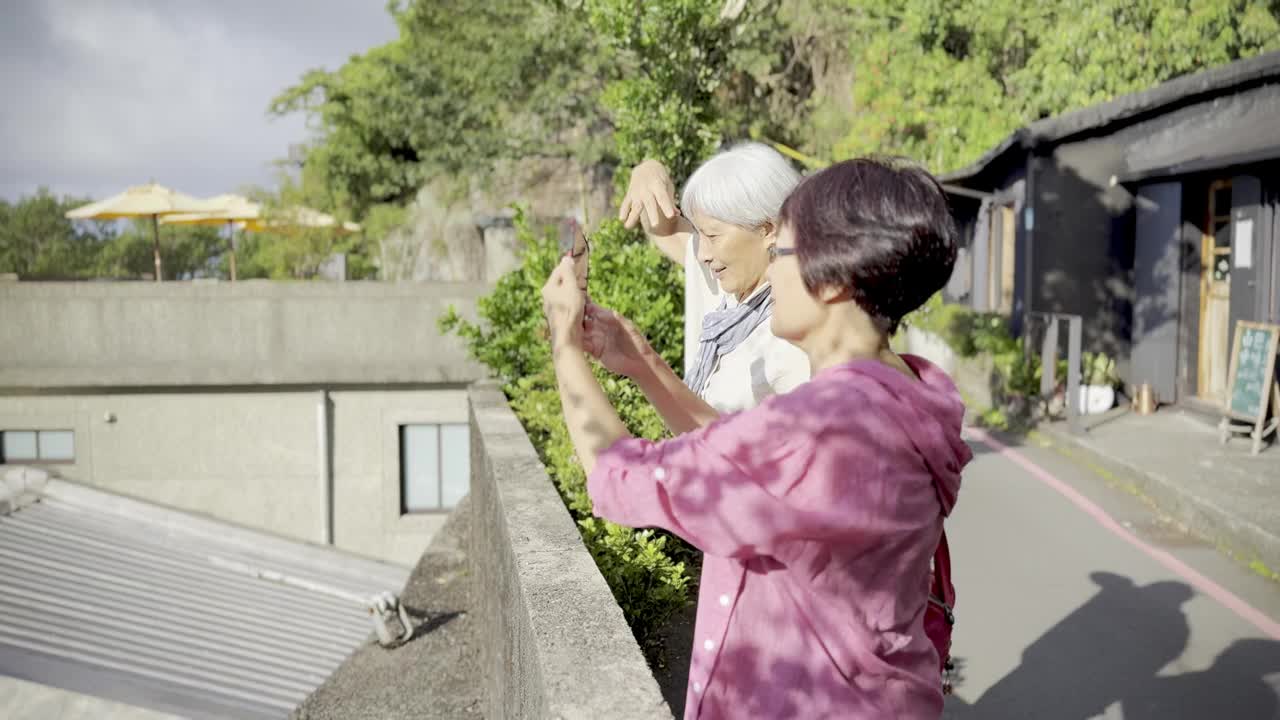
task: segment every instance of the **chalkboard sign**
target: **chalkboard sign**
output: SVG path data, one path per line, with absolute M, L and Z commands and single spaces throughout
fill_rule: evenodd
M 1280 385 L 1276 383 L 1277 349 L 1280 345 L 1280 325 L 1274 325 L 1241 321 L 1237 325 L 1232 348 L 1224 412 L 1226 416 L 1220 426 L 1224 443 L 1231 432 L 1248 432 L 1254 439 L 1254 453 L 1259 451 L 1262 438 L 1275 430 L 1280 421 Z M 1267 425 L 1268 407 L 1278 419 Z M 1231 423 L 1229 418 L 1246 421 L 1248 425 L 1243 426 Z

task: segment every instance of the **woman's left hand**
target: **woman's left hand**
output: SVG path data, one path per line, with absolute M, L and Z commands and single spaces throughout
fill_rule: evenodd
M 582 331 L 585 302 L 585 295 L 578 284 L 574 261 L 571 257 L 564 256 L 553 270 L 542 290 L 544 309 L 554 347 L 582 348 Z

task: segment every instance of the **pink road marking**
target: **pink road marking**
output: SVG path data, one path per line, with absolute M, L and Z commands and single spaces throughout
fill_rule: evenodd
M 1272 639 L 1280 641 L 1280 624 L 1231 592 L 1198 572 L 1166 551 L 1151 546 L 1123 527 L 1097 505 L 1016 450 L 1007 446 L 984 431 L 976 428 L 966 428 L 965 433 L 968 437 L 990 447 L 1003 457 L 1017 465 L 1068 500 L 1110 532 L 1131 545 L 1186 581 L 1198 590 L 1211 598 Z

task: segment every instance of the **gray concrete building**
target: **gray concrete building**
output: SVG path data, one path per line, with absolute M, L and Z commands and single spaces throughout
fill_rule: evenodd
M 437 319 L 450 305 L 472 317 L 476 300 L 490 287 L 483 284 L 288 283 L 253 281 L 234 283 L 0 283 L 0 463 L 44 466 L 66 480 L 283 536 L 410 567 L 417 560 L 454 503 L 466 492 L 469 473 L 466 385 L 484 376 L 457 339 L 440 334 Z

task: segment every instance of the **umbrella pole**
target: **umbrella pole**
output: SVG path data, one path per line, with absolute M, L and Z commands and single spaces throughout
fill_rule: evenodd
M 155 275 L 155 282 L 162 282 L 162 264 L 160 252 L 160 246 L 158 226 L 158 215 L 152 214 L 153 228 L 153 244 Z
M 235 240 L 235 230 L 233 221 L 228 221 L 227 225 L 229 233 L 230 259 L 230 278 L 233 283 L 237 278 L 236 253 Z

